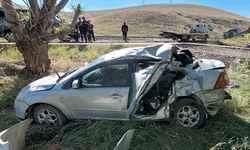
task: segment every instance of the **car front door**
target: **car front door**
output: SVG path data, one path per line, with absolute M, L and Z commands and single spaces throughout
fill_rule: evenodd
M 72 114 L 74 118 L 93 118 L 97 119 L 101 118 L 118 119 L 126 119 L 127 105 L 130 87 L 129 84 L 130 80 L 129 76 L 131 75 L 130 70 L 129 64 L 113 64 L 111 65 L 104 65 L 96 68 L 84 74 L 79 77 L 79 88 L 75 89 L 74 88 L 70 89 L 69 104 Z

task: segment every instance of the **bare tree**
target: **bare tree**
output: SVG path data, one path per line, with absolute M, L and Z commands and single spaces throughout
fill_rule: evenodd
M 45 0 L 38 2 L 38 0 L 26 0 L 28 6 L 30 11 L 30 15 L 25 26 L 24 25 L 21 18 L 19 13 L 14 9 L 13 5 L 12 0 L 1 0 L 2 7 L 5 14 L 5 20 L 2 21 L 2 24 L 10 28 L 13 34 L 17 47 L 22 54 L 25 62 L 28 69 L 36 73 L 43 72 L 47 71 L 50 67 L 50 62 L 48 54 L 48 44 L 50 40 L 56 39 L 65 35 L 71 32 L 75 25 L 78 17 L 81 12 L 80 4 L 78 5 L 74 16 L 69 29 L 60 31 L 58 32 L 54 32 L 54 18 L 68 2 L 70 0 L 61 0 L 58 4 L 56 0 Z

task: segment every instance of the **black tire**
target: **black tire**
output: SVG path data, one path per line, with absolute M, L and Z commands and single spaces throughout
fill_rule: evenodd
M 207 43 L 208 35 L 205 35 L 204 39 L 205 43 L 206 41 Z
M 41 104 L 37 106 L 36 106 L 34 110 L 33 115 L 34 119 L 37 124 L 43 125 L 45 124 L 55 126 L 61 126 L 65 125 L 67 120 L 65 116 L 61 111 L 54 107 L 50 105 L 45 104 Z
M 189 42 L 190 40 L 190 35 L 186 36 L 185 42 Z
M 15 40 L 13 36 L 13 33 L 11 32 L 5 32 L 4 34 L 4 38 L 9 42 L 15 42 Z
M 196 129 L 200 127 L 204 124 L 206 120 L 204 111 L 200 105 L 194 100 L 189 98 L 185 98 L 185 99 L 180 100 L 173 106 L 173 110 L 172 117 L 173 125 L 176 125 L 184 127 L 191 129 Z

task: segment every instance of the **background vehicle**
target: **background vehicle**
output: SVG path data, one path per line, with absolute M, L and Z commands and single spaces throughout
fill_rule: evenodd
M 6 26 L 1 23 L 1 21 L 5 19 L 5 15 L 2 9 L 2 7 L 0 7 L 0 37 L 4 37 L 6 40 L 10 42 L 14 42 L 14 39 L 12 31 Z M 26 9 L 16 8 L 16 11 L 22 12 L 24 13 L 30 10 Z M 25 20 L 23 22 L 25 25 Z
M 5 15 L 2 9 L 2 7 L 0 7 L 0 37 L 4 37 L 8 42 L 15 42 L 12 31 L 9 29 L 10 28 L 6 26 L 1 23 L 1 21 L 5 19 Z M 62 25 L 60 24 L 64 21 L 62 20 L 58 13 L 54 18 L 54 24 L 55 28 L 58 28 Z M 29 9 L 16 8 L 16 11 L 20 12 L 25 13 L 29 11 Z M 23 20 L 23 24 L 25 25 L 26 24 L 26 20 Z
M 243 38 L 244 34 L 238 29 L 233 29 L 229 30 L 223 34 L 224 39 L 230 38 L 236 36 L 242 36 Z
M 225 70 L 225 66 L 222 62 L 215 60 L 200 59 L 193 57 L 189 50 L 181 50 L 169 44 L 163 44 L 154 46 L 122 49 L 102 56 L 91 63 L 81 68 L 45 77 L 30 84 L 23 88 L 16 98 L 14 107 L 18 119 L 33 118 L 39 124 L 62 125 L 66 124 L 67 120 L 90 119 L 128 120 L 132 119 L 149 120 L 171 120 L 181 126 L 195 129 L 201 126 L 209 116 L 215 115 L 219 110 L 225 99 L 230 98 L 223 88 L 229 83 L 229 79 Z
M 183 42 L 188 42 L 191 38 L 194 41 L 200 39 L 198 40 L 207 41 L 208 38 L 211 37 L 211 33 L 213 29 L 212 30 L 212 26 L 205 21 L 203 22 L 194 23 L 191 28 L 190 32 L 184 32 L 166 31 L 161 31 L 162 33 L 161 32 L 160 36 L 164 36 L 166 38 L 173 38 L 171 39 L 176 40 L 180 39 Z

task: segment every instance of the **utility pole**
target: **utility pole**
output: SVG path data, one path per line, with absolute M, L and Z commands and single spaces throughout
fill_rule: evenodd
M 170 0 L 169 3 L 172 4 L 172 0 Z
M 145 5 L 145 0 L 143 0 L 143 5 Z

